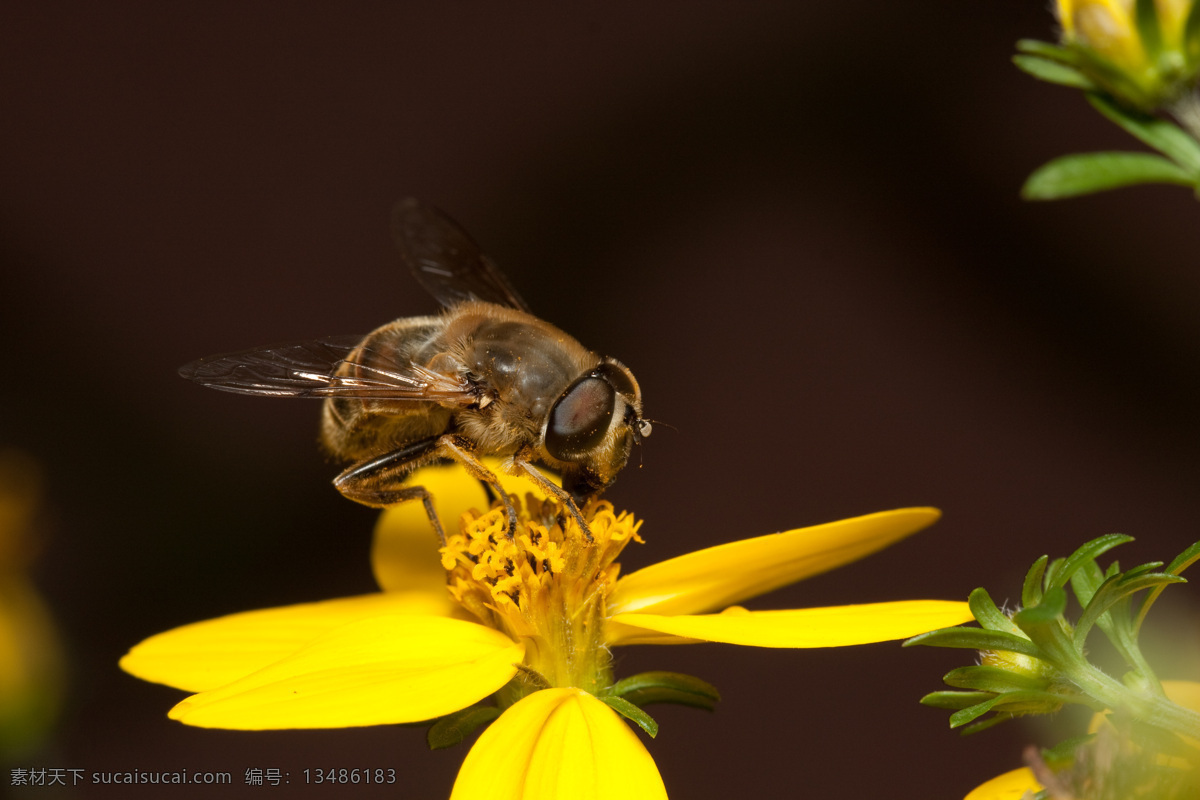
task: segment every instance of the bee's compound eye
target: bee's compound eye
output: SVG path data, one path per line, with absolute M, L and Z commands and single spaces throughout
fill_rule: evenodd
M 568 388 L 551 409 L 545 436 L 546 449 L 553 457 L 566 461 L 581 460 L 603 440 L 610 426 L 617 402 L 615 389 L 606 381 L 600 377 L 589 376 L 580 379 Z

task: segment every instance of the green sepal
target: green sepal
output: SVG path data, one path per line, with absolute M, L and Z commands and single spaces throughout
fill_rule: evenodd
M 1129 152 L 1096 152 L 1068 155 L 1054 159 L 1035 170 L 1027 179 L 1021 190 L 1023 199 L 1037 201 L 1060 199 L 1085 195 L 1129 186 L 1152 183 L 1194 186 L 1199 178 L 1170 160 L 1153 154 Z
M 1016 691 L 1043 691 L 1049 683 L 1048 679 L 1014 672 L 998 667 L 977 665 L 957 668 L 946 674 L 942 679 L 947 685 L 958 688 L 983 692 L 1000 693 Z
M 1163 562 L 1149 562 L 1127 570 L 1123 573 L 1126 580 L 1139 576 L 1143 574 L 1152 572 L 1162 567 Z
M 1019 69 L 1040 80 L 1054 84 L 1089 91 L 1096 91 L 1100 88 L 1089 78 L 1077 69 L 1060 61 L 1052 60 L 1038 56 L 1023 54 L 1019 54 L 1012 57 L 1013 62 Z
M 1047 691 L 1016 691 L 994 696 L 988 700 L 953 713 L 950 718 L 951 729 L 961 727 L 994 710 L 1012 714 L 1053 713 L 1061 708 L 1066 699 L 1048 692 Z
M 643 672 L 618 681 L 605 692 L 606 696 L 622 697 L 639 708 L 656 703 L 671 703 L 675 705 L 687 705 L 691 708 L 712 711 L 721 698 L 721 694 L 712 684 L 695 676 L 676 672 Z
M 1088 93 L 1087 98 L 1091 105 L 1107 118 L 1141 141 L 1166 155 L 1192 179 L 1186 183 L 1194 183 L 1200 174 L 1200 142 L 1190 136 L 1176 124 L 1122 107 L 1111 98 L 1100 93 Z
M 1055 583 L 1056 579 L 1058 573 L 1065 563 L 1065 558 L 1060 557 L 1051 561 L 1047 566 L 1042 581 L 1042 588 L 1043 592 Z M 1026 604 L 1027 607 L 1041 603 L 1040 599 L 1038 603 Z
M 641 728 L 652 738 L 656 737 L 658 730 L 658 723 L 648 714 L 640 708 L 624 698 L 607 694 L 598 698 L 615 711 L 633 722 Z
M 1082 565 L 1071 577 L 1071 583 L 1072 589 L 1080 606 L 1085 608 L 1107 576 L 1093 560 Z
M 1077 65 L 1080 61 L 1078 54 L 1074 50 L 1055 44 L 1039 40 L 1027 39 L 1020 39 L 1016 44 L 1017 51 L 1070 65 Z
M 634 675 L 619 681 L 607 690 L 603 695 L 620 697 L 640 707 L 656 703 L 668 703 L 700 708 L 713 711 L 721 695 L 715 686 L 694 676 L 666 671 L 652 671 Z
M 1166 573 L 1179 575 L 1200 558 L 1200 540 L 1186 549 L 1172 560 L 1165 570 Z M 1138 611 L 1132 631 L 1136 634 L 1149 610 L 1167 585 L 1163 585 L 1154 588 L 1148 594 Z M 1192 18 L 1197 17 L 1196 9 L 1200 7 L 1200 2 L 1193 7 Z
M 427 732 L 427 743 L 431 750 L 445 749 L 458 744 L 481 727 L 497 719 L 503 711 L 496 706 L 472 706 L 437 719 Z
M 1200 540 L 1186 549 L 1172 560 L 1165 572 L 1179 575 L 1188 567 L 1200 559 Z M 1199 3 L 1196 7 L 1200 7 Z
M 1029 639 L 1016 634 L 979 628 L 952 627 L 921 634 L 904 642 L 902 646 L 921 645 L 939 647 L 948 647 L 981 650 L 995 650 L 1012 652 L 1045 659 L 1043 651 Z
M 1182 46 L 1187 60 L 1191 65 L 1200 60 L 1200 3 L 1194 2 L 1183 28 L 1182 41 Z
M 1048 577 L 1046 583 L 1046 590 L 1065 586 L 1078 569 L 1089 562 L 1094 562 L 1100 555 L 1120 545 L 1133 541 L 1133 537 L 1123 534 L 1108 534 L 1096 538 L 1084 544 L 1067 558 L 1052 579 Z
M 920 699 L 920 704 L 931 707 L 949 710 L 956 710 L 969 707 L 990 699 L 994 693 L 986 692 L 960 691 L 943 691 L 929 693 Z
M 998 713 L 986 719 L 979 720 L 958 730 L 961 735 L 966 736 L 977 733 L 1014 718 L 1014 715 L 1003 713 Z M 1035 800 L 1043 800 L 1040 797 Z
M 1065 666 L 1060 662 L 1069 650 L 1069 627 L 1063 617 L 1067 603 L 1067 595 L 1065 590 L 1060 587 L 1046 592 L 1041 603 L 1031 608 L 1026 608 L 1014 615 L 1013 620 L 1043 654 L 1040 658 L 1061 668 Z
M 1060 587 L 1056 587 L 1046 592 L 1041 603 L 1035 606 L 1022 609 L 1014 615 L 1013 620 L 1028 636 L 1030 627 L 1036 627 L 1052 623 L 1060 618 L 1066 609 L 1067 597 L 1065 590 Z
M 1155 0 L 1135 0 L 1134 18 L 1139 37 L 1150 60 L 1156 61 L 1162 49 L 1162 37 L 1161 28 Z
M 978 623 L 985 629 L 1013 633 L 1013 623 L 994 603 L 984 588 L 980 587 L 972 591 L 968 599 L 969 608 Z
M 1162 587 L 1174 583 L 1183 583 L 1188 581 L 1180 576 L 1161 573 L 1150 573 L 1130 575 L 1126 573 L 1111 577 L 1101 585 L 1079 619 L 1074 635 L 1074 639 L 1077 650 L 1082 652 L 1086 637 L 1092 626 L 1101 620 L 1103 615 L 1119 602 L 1133 594 L 1144 589 Z
M 1042 582 L 1047 566 L 1049 555 L 1044 555 L 1037 559 L 1026 574 L 1022 590 L 1022 605 L 1026 607 L 1037 605 L 1042 599 Z

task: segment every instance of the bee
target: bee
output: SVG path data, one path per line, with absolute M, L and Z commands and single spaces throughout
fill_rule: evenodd
M 526 476 L 561 503 L 592 538 L 579 509 L 583 502 L 611 485 L 628 460 L 632 447 L 651 434 L 651 422 L 643 418 L 641 390 L 631 371 L 614 358 L 601 357 L 558 328 L 534 315 L 500 270 L 456 222 L 437 209 L 409 197 L 395 205 L 390 225 L 401 259 L 419 283 L 444 309 L 440 315 L 396 319 L 364 336 L 339 336 L 207 357 L 181 367 L 180 376 L 210 388 L 241 394 L 324 399 L 319 440 L 328 454 L 348 465 L 332 482 L 345 497 L 375 508 L 420 499 L 437 534 L 446 541 L 428 490 L 402 482 L 414 469 L 434 462 L 457 461 L 505 503 L 510 537 L 516 525 L 516 511 L 496 476 L 479 457 L 500 456 L 506 472 Z M 561 475 L 561 489 L 538 468 L 539 464 Z

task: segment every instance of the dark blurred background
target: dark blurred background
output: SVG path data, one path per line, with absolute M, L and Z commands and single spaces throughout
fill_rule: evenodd
M 868 560 L 754 601 L 762 609 L 928 597 L 960 599 L 978 585 L 1015 604 L 1023 571 L 1039 554 L 1065 555 L 1087 539 L 1116 530 L 1139 537 L 1116 554 L 1127 564 L 1169 559 L 1200 535 L 1200 313 L 1196 199 L 1180 188 L 1141 188 L 1053 204 L 1025 204 L 1017 191 L 1031 169 L 1064 152 L 1140 147 L 1093 112 L 1078 93 L 1032 81 L 1009 63 L 1018 37 L 1054 37 L 1045 2 L 610 3 L 214 3 L 200 7 L 146 2 L 25 4 L 0 11 L 0 446 L 20 448 L 41 463 L 46 485 L 33 577 L 62 630 L 70 672 L 64 712 L 48 744 L 19 767 L 233 771 L 235 798 L 285 792 L 240 786 L 247 767 L 286 769 L 298 796 L 303 768 L 395 767 L 399 787 L 308 787 L 311 796 L 447 797 L 465 748 L 428 753 L 420 730 L 404 728 L 250 733 L 190 729 L 164 717 L 181 693 L 121 674 L 116 660 L 143 637 L 180 624 L 240 610 L 372 591 L 367 553 L 374 512 L 340 498 L 315 444 L 318 404 L 221 395 L 178 379 L 176 367 L 199 356 L 278 341 L 361 331 L 436 307 L 398 266 L 386 222 L 394 200 L 412 194 L 448 210 L 482 243 L 538 312 L 636 371 L 657 428 L 608 498 L 644 517 L 648 544 L 626 557 L 628 569 L 706 545 L 901 506 L 933 503 L 946 513 L 937 527 Z M 717 714 L 659 706 L 660 737 L 649 744 L 673 799 L 742 795 L 952 798 L 1019 762 L 1022 745 L 1065 733 L 1016 723 L 965 740 L 947 729 L 946 714 L 915 702 L 972 654 L 884 645 L 825 651 L 769 651 L 720 645 L 622 650 L 617 670 L 671 669 L 706 677 L 725 693 Z M 1197 658 L 1196 594 L 1187 587 L 1168 594 L 1156 656 Z M 153 796 L 153 789 L 78 786 L 70 797 Z

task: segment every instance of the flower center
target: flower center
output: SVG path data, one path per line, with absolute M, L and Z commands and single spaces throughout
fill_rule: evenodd
M 591 543 L 563 505 L 528 494 L 523 502 L 513 497 L 519 521 L 511 539 L 506 535 L 507 515 L 499 505 L 482 515 L 472 511 L 463 515 L 460 533 L 451 535 L 441 552 L 451 595 L 478 620 L 527 643 L 524 671 L 527 689 L 507 699 L 513 702 L 533 689 L 551 687 L 576 687 L 595 694 L 611 684 L 610 656 L 602 638 L 606 602 L 619 574 L 618 555 L 630 540 L 642 541 L 637 532 L 641 523 L 628 513 L 616 514 L 609 502 L 591 500 L 581 510 L 594 539 Z

